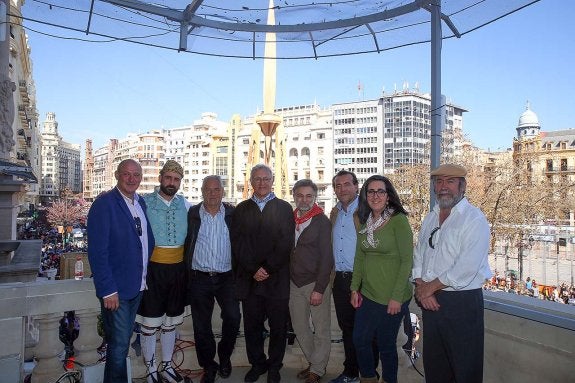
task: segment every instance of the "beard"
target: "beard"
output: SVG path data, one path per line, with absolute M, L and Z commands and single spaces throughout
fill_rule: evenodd
M 163 193 L 168 196 L 174 196 L 176 193 L 178 189 L 176 187 L 172 186 L 168 186 L 160 185 L 160 189 L 162 192 Z
M 315 203 L 315 198 L 314 201 L 308 204 L 303 202 L 297 205 L 298 210 L 299 210 L 302 215 L 306 213 L 312 209 Z
M 463 193 L 459 193 L 455 195 L 450 193 L 440 193 L 438 194 L 437 195 L 437 199 L 440 209 L 450 209 L 454 207 L 463 197 Z

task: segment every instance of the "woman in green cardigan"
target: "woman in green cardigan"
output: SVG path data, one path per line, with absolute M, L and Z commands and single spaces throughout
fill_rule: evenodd
M 358 234 L 351 289 L 351 303 L 356 309 L 353 337 L 362 382 L 377 382 L 372 345 L 372 339 L 376 338 L 382 366 L 382 377 L 385 383 L 397 383 L 398 360 L 396 340 L 403 315 L 412 297 L 412 288 L 409 278 L 413 261 L 413 234 L 407 219 L 407 214 L 400 201 L 398 194 L 388 178 L 375 174 L 366 180 L 361 190 L 358 211 L 361 225 Z

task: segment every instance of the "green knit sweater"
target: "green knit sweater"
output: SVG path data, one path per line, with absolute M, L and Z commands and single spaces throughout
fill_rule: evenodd
M 391 217 L 385 225 L 375 230 L 374 239 L 379 241 L 374 249 L 367 243 L 367 234 L 358 234 L 351 287 L 351 291 L 360 291 L 362 295 L 380 304 L 387 305 L 390 299 L 403 303 L 410 299 L 413 293 L 412 286 L 409 280 L 413 262 L 413 234 L 406 216 L 400 213 Z M 366 226 L 362 224 L 360 231 Z

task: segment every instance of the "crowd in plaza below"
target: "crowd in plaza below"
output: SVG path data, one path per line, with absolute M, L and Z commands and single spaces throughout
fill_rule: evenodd
M 557 285 L 547 285 L 539 283 L 534 279 L 527 277 L 525 281 L 519 280 L 513 272 L 506 272 L 501 275 L 496 270 L 491 279 L 487 280 L 483 289 L 495 291 L 503 291 L 508 293 L 528 296 L 543 300 L 553 301 L 558 303 L 575 305 L 575 284 L 571 283 L 563 282 Z
M 63 253 L 78 252 L 85 252 L 87 249 L 87 242 L 85 239 L 79 240 L 73 240 L 68 235 L 63 241 L 63 235 L 54 228 L 42 224 L 38 224 L 21 231 L 17 238 L 21 240 L 33 240 L 38 239 L 42 240 L 41 255 L 40 259 L 39 272 L 38 276 L 43 277 L 48 276 L 52 278 L 58 279 L 60 270 L 60 259 Z

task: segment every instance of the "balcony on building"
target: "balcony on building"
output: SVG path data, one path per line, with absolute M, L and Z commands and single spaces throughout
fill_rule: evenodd
M 74 344 L 76 352 L 76 361 L 86 365 L 96 363 L 100 357 L 97 350 L 102 340 L 97 332 L 97 319 L 100 309 L 92 281 L 88 278 L 81 281 L 71 279 L 5 283 L 0 285 L 0 331 L 4 336 L 4 340 L 0 345 L 0 368 L 7 382 L 23 382 L 25 361 L 35 356 L 35 365 L 32 371 L 32 383 L 54 381 L 62 374 L 62 363 L 59 358 L 64 348 L 58 337 L 59 321 L 65 311 L 74 310 L 80 321 L 80 334 Z M 575 371 L 575 307 L 508 293 L 485 291 L 485 371 L 484 382 L 565 382 L 572 381 Z M 145 369 L 140 357 L 131 349 L 133 376 L 140 376 Z M 404 382 L 420 382 L 422 378 L 410 366 L 405 366 L 409 371 L 403 372 Z M 332 339 L 339 339 L 340 335 L 336 320 L 332 328 Z M 189 324 L 185 322 L 181 331 L 186 337 L 192 337 Z M 197 368 L 195 358 L 188 358 L 186 368 Z M 420 314 L 418 306 L 411 304 L 412 311 Z M 241 345 L 235 352 L 246 353 Z

